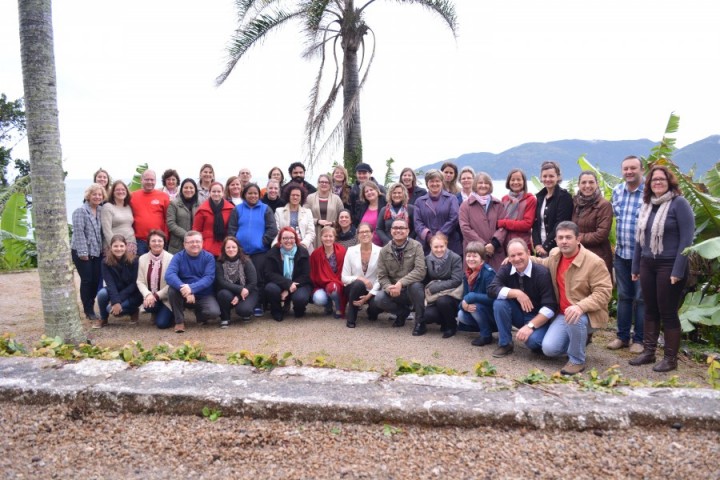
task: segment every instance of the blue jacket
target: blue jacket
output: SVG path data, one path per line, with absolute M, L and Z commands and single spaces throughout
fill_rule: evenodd
M 469 286 L 466 275 L 463 279 L 463 300 L 468 304 L 480 304 L 492 307 L 494 299 L 488 296 L 487 291 L 488 287 L 495 277 L 495 271 L 486 263 L 484 263 L 479 274 L 472 291 L 469 290 Z
M 253 206 L 248 205 L 246 201 L 235 208 L 231 214 L 228 225 L 228 235 L 235 236 L 238 240 L 245 254 L 251 255 L 268 251 L 278 233 L 278 229 L 272 209 L 264 203 L 258 202 Z
M 165 276 L 166 283 L 171 287 L 178 290 L 185 284 L 189 285 L 193 294 L 198 296 L 214 295 L 213 285 L 215 280 L 215 259 L 213 255 L 203 249 L 198 256 L 194 257 L 190 256 L 184 249 L 173 256 Z

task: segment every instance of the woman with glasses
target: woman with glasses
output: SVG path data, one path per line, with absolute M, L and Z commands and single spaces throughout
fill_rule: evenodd
M 322 174 L 318 177 L 317 188 L 317 192 L 308 195 L 304 207 L 309 208 L 312 213 L 315 225 L 315 236 L 314 247 L 318 248 L 321 244 L 320 231 L 327 226 L 334 228 L 336 224 L 339 212 L 345 208 L 340 197 L 331 191 L 331 180 L 329 175 Z
M 355 329 L 358 312 L 364 305 L 368 305 L 368 320 L 376 320 L 380 312 L 375 306 L 374 299 L 380 287 L 377 277 L 377 264 L 381 248 L 372 242 L 372 230 L 370 225 L 366 223 L 361 223 L 358 227 L 358 238 L 359 244 L 348 249 L 342 269 L 342 278 L 348 303 L 346 311 L 346 327 Z
M 300 244 L 310 253 L 313 251 L 315 242 L 315 233 L 314 218 L 310 209 L 302 206 L 307 198 L 307 190 L 301 185 L 291 181 L 283 190 L 283 195 L 286 205 L 275 210 L 275 218 L 278 230 L 288 226 L 293 228 L 297 232 Z
M 293 227 L 285 226 L 280 229 L 277 238 L 277 243 L 269 250 L 265 263 L 265 291 L 266 297 L 270 304 L 272 318 L 277 321 L 283 321 L 285 312 L 292 305 L 295 317 L 300 318 L 304 316 L 312 290 L 312 281 L 310 277 L 310 267 L 309 254 L 306 248 L 300 243 L 300 239 Z

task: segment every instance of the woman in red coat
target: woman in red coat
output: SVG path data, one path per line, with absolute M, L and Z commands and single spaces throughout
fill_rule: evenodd
M 333 314 L 335 318 L 341 318 L 345 313 L 346 301 L 342 279 L 342 273 L 346 250 L 343 246 L 336 242 L 336 230 L 330 226 L 325 226 L 320 230 L 321 246 L 312 252 L 310 259 L 310 274 L 314 289 L 313 298 L 313 303 L 319 306 L 325 306 L 326 315 Z
M 514 238 L 521 238 L 526 242 L 531 252 L 532 250 L 532 229 L 535 218 L 537 201 L 535 195 L 527 192 L 527 181 L 526 176 L 521 169 L 513 169 L 508 174 L 505 185 L 509 192 L 503 197 L 502 201 L 504 208 L 503 218 L 499 219 L 497 223 L 498 228 L 504 229 L 505 235 L 503 246 L 507 248 L 508 242 Z
M 227 234 L 227 228 L 230 216 L 235 206 L 224 198 L 224 188 L 222 184 L 218 182 L 213 182 L 210 187 L 210 196 L 207 201 L 201 204 L 196 213 L 193 222 L 193 230 L 201 232 L 203 240 L 203 249 L 214 255 L 216 258 L 220 256 L 222 243 Z

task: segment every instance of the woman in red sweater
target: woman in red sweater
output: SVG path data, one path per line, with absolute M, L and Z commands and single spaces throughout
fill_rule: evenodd
M 498 229 L 504 229 L 505 235 L 503 244 L 506 248 L 509 241 L 515 238 L 519 238 L 524 239 L 532 253 L 532 229 L 535 218 L 537 201 L 535 195 L 527 192 L 527 177 L 521 169 L 513 169 L 508 174 L 505 185 L 508 190 L 508 194 L 503 197 L 502 201 L 504 208 L 504 217 L 498 220 L 497 225 Z
M 213 182 L 210 187 L 210 196 L 207 201 L 201 204 L 195 215 L 192 228 L 202 234 L 203 242 L 203 249 L 214 255 L 216 258 L 220 255 L 222 243 L 227 235 L 227 228 L 230 216 L 235 206 L 224 198 L 224 188 L 222 184 L 218 182 Z
M 343 317 L 345 313 L 346 300 L 342 280 L 342 272 L 346 251 L 345 247 L 336 242 L 336 230 L 331 226 L 325 226 L 320 230 L 321 246 L 312 252 L 310 259 L 310 274 L 314 289 L 313 298 L 313 303 L 319 306 L 325 306 L 325 311 L 327 315 L 333 314 L 336 319 Z

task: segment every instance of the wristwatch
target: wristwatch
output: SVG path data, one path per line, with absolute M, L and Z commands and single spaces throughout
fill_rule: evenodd
M 532 322 L 532 321 L 529 322 L 525 325 L 530 328 L 530 329 L 534 331 L 536 328 L 536 327 Z

